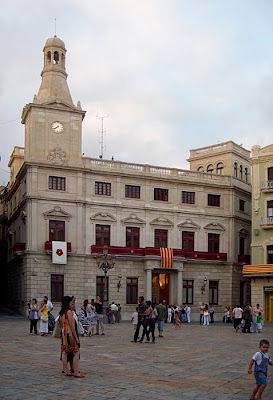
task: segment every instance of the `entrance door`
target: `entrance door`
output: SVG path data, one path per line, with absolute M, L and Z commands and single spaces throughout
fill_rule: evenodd
M 170 279 L 170 275 L 169 273 L 165 274 L 159 273 L 153 273 L 152 278 L 152 302 L 154 303 L 158 303 L 160 299 L 165 300 L 168 305 L 169 303 L 169 299 Z
M 265 321 L 268 322 L 273 322 L 273 292 L 271 291 L 267 291 L 269 292 L 265 292 Z

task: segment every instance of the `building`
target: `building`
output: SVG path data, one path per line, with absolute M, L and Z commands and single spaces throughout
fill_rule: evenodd
M 251 246 L 252 264 L 244 267 L 244 276 L 248 278 L 251 284 L 251 301 L 253 305 L 258 303 L 264 308 L 265 314 L 264 316 L 266 321 L 273 322 L 273 238 L 272 234 L 273 224 L 273 144 L 262 148 L 259 146 L 253 146 L 252 151 L 251 163 L 252 165 L 252 185 L 253 189 L 252 196 L 252 241 Z
M 56 36 L 47 40 L 44 49 L 44 66 L 41 74 L 42 80 L 38 94 L 23 109 L 22 122 L 25 126 L 25 148 L 15 147 L 9 160 L 10 180 L 5 198 L 7 206 L 8 246 L 8 297 L 10 306 L 23 313 L 30 297 L 41 299 L 47 293 L 57 308 L 63 294 L 74 294 L 79 302 L 103 292 L 105 277 L 97 262 L 106 245 L 109 254 L 115 255 L 115 267 L 109 271 L 106 278 L 108 301 L 121 303 L 124 318 L 129 317 L 135 309 L 139 294 L 156 301 L 163 297 L 170 304 L 189 303 L 192 308 L 193 318 L 198 316 L 201 301 L 213 304 L 217 315 L 222 315 L 224 305 L 245 304 L 248 293 L 246 282 L 242 275 L 242 265 L 250 260 L 251 196 L 249 151 L 231 141 L 190 151 L 189 170 L 83 157 L 81 148 L 83 111 L 79 101 L 75 107 L 69 91 L 65 66 L 66 52 L 64 43 Z

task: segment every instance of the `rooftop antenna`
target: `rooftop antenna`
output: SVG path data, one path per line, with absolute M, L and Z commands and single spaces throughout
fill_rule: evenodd
M 55 18 L 55 35 L 53 36 L 57 37 L 56 32 L 56 16 Z
M 98 113 L 96 116 L 97 119 L 101 120 L 101 129 L 98 129 L 99 135 L 99 142 L 101 150 L 101 155 L 100 153 L 99 158 L 102 159 L 103 157 L 103 152 L 106 147 L 106 145 L 104 145 L 104 133 L 107 131 L 104 128 L 104 119 L 109 117 L 109 113 L 108 115 L 99 117 Z

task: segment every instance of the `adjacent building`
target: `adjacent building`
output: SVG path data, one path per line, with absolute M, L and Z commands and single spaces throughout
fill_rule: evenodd
M 198 315 L 201 301 L 214 305 L 216 316 L 222 316 L 223 307 L 246 303 L 249 292 L 247 280 L 242 274 L 242 265 L 250 262 L 251 222 L 251 195 L 249 151 L 231 141 L 190 151 L 189 170 L 92 158 L 82 156 L 82 124 L 85 114 L 79 102 L 74 106 L 67 83 L 65 44 L 55 36 L 47 40 L 44 49 L 44 62 L 41 86 L 33 101 L 25 106 L 22 113 L 22 122 L 25 126 L 25 148 L 15 147 L 9 160 L 10 179 L 5 196 L 7 210 L 8 250 L 7 272 L 8 304 L 23 314 L 29 299 L 33 297 L 40 299 L 47 293 L 57 309 L 63 294 L 74 294 L 80 303 L 86 298 L 94 298 L 97 292 L 103 296 L 105 276 L 97 263 L 106 245 L 108 253 L 115 256 L 115 265 L 106 276 L 107 301 L 120 303 L 124 318 L 129 318 L 134 310 L 140 294 L 156 302 L 162 297 L 170 304 L 189 303 L 194 317 Z
M 253 305 L 260 304 L 264 309 L 265 314 L 264 316 L 266 321 L 273 322 L 273 144 L 262 148 L 259 146 L 253 146 L 251 160 L 252 168 L 252 241 L 251 246 L 252 264 L 244 267 L 244 276 L 249 279 L 251 286 L 251 301 Z

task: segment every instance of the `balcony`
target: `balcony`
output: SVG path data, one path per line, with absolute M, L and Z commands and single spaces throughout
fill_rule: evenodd
M 13 249 L 12 247 L 14 255 L 22 255 L 25 250 L 26 244 L 27 243 L 17 242 L 13 244 Z
M 122 255 L 133 256 L 160 256 L 160 248 L 152 247 L 140 248 L 136 248 L 117 246 L 108 246 L 108 254 Z M 227 253 L 213 253 L 197 251 L 189 251 L 181 249 L 173 249 L 173 257 L 183 257 L 187 259 L 198 260 L 205 260 L 226 261 L 227 259 Z M 91 245 L 91 254 L 98 253 L 103 253 L 103 246 L 99 245 Z
M 52 242 L 50 241 L 46 241 L 45 244 L 44 248 L 45 248 L 46 253 L 50 254 L 52 251 Z M 71 242 L 67 242 L 67 253 L 71 253 L 72 251 Z
M 262 217 L 261 220 L 261 224 L 260 224 L 262 228 L 267 229 L 272 229 L 273 227 L 273 216 L 270 216 L 266 217 Z
M 240 254 L 242 255 L 238 255 L 238 263 L 247 265 L 250 264 L 250 255 Z
M 265 190 L 269 190 L 269 191 L 273 190 L 273 181 L 265 181 L 267 182 L 262 182 L 262 184 L 261 189 L 267 191 Z

